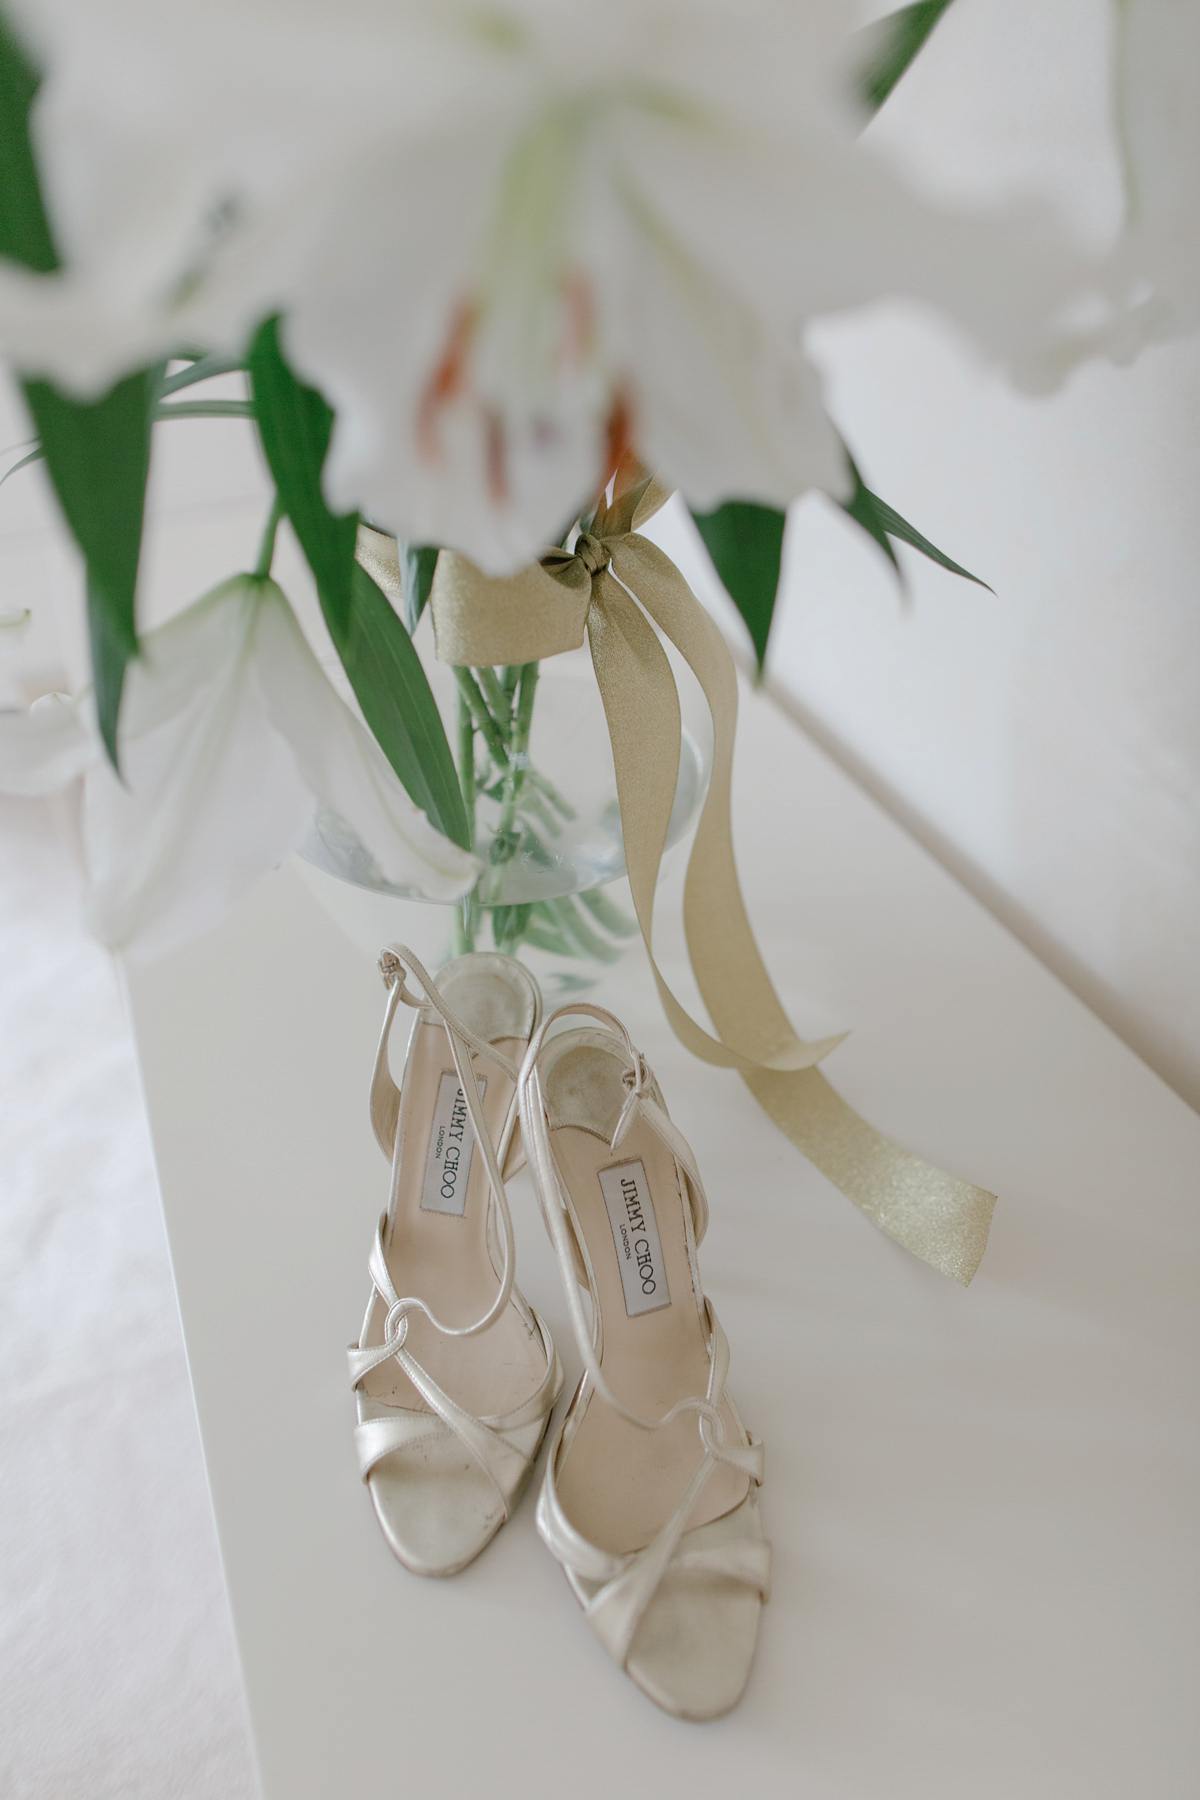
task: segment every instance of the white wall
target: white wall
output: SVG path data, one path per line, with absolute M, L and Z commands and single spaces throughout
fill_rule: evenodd
M 1113 1026 L 1195 1106 L 1200 1102 L 1200 346 L 1194 342 L 1148 352 L 1130 370 L 1086 367 L 1050 400 L 1023 399 L 943 323 L 899 305 L 823 329 L 814 339 L 833 409 L 872 486 L 939 546 L 993 585 L 994 595 L 961 582 L 902 549 L 912 604 L 901 605 L 881 557 L 832 507 L 811 498 L 796 509 L 788 530 L 786 593 L 769 649 L 769 676 L 802 716 Z M 871 130 L 914 179 L 948 199 L 1039 192 L 1065 210 L 1082 238 L 1098 244 L 1119 218 L 1120 195 L 1107 127 L 1109 0 L 957 0 Z
M 1194 1104 L 1200 1102 L 1200 522 L 1200 355 L 1194 346 L 1147 355 L 1131 373 L 1089 369 L 1049 405 L 1020 400 L 978 371 L 951 343 L 913 321 L 891 316 L 844 335 L 831 358 L 838 415 L 870 454 L 871 480 L 908 519 L 996 588 L 994 597 L 907 555 L 912 605 L 900 606 L 880 560 L 822 505 L 801 508 L 789 544 L 789 582 L 769 665 L 778 681 L 849 747 L 1006 900 L 1008 920 Z

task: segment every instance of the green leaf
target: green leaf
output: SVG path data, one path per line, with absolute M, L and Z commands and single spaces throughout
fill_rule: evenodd
M 85 559 L 90 647 L 99 727 L 109 756 L 117 767 L 117 722 L 126 666 L 137 653 L 135 598 L 150 450 L 150 409 L 163 374 L 160 366 L 128 376 L 95 402 L 79 402 L 60 393 L 47 381 L 26 380 L 22 386 L 42 442 L 7 473 L 44 456 L 64 515 Z M 0 16 L 0 255 L 43 274 L 60 266 L 40 188 L 30 132 L 30 109 L 41 80 L 9 27 Z
M 59 503 L 86 562 L 89 631 L 99 727 L 110 758 L 117 767 L 117 721 L 126 665 L 137 653 L 135 598 L 150 452 L 152 402 L 161 378 L 161 365 L 128 376 L 95 402 L 79 402 L 60 393 L 46 381 L 26 380 L 23 385 Z
M 871 45 L 866 63 L 859 76 L 859 91 L 872 113 L 877 111 L 890 94 L 917 55 L 952 0 L 917 0 L 865 29 Z
M 891 507 L 866 487 L 854 460 L 846 453 L 854 481 L 854 491 L 850 499 L 841 503 L 847 514 L 866 531 L 883 550 L 902 582 L 902 572 L 890 541 L 893 537 L 907 543 L 943 568 L 992 592 L 987 584 L 947 556 L 922 535 Z
M 534 902 L 532 906 L 531 917 L 524 930 L 522 942 L 531 947 L 553 954 L 571 958 L 578 957 L 577 947 L 565 936 L 550 913 L 547 902 Z
M 40 273 L 50 273 L 60 266 L 39 184 L 29 128 L 29 111 L 41 80 L 8 25 L 0 15 L 0 255 Z
M 839 502 L 846 513 L 868 533 L 882 550 L 903 586 L 903 573 L 879 513 L 879 503 L 874 495 L 866 488 L 856 464 L 847 451 L 847 459 L 854 481 L 854 490 L 849 500 Z
M 411 635 L 415 630 L 428 600 L 439 553 L 439 547 L 427 545 L 409 545 L 403 540 L 397 540 L 401 570 L 405 623 Z
M 335 645 L 369 726 L 403 785 L 434 825 L 461 847 L 470 849 L 470 826 L 446 735 L 423 666 L 405 625 L 369 574 L 357 562 L 352 564 L 353 600 L 344 630 L 333 633 Z
M 352 601 L 354 560 L 358 518 L 355 512 L 335 517 L 325 503 L 320 478 L 332 430 L 333 412 L 318 391 L 299 382 L 283 358 L 278 342 L 278 317 L 264 322 L 250 347 L 249 370 L 263 448 L 283 506 L 314 574 L 321 603 L 336 643 L 348 630 Z
M 577 898 L 593 915 L 601 926 L 615 936 L 627 937 L 636 935 L 639 929 L 636 919 L 628 916 L 599 888 L 581 891 Z
M 288 515 L 313 572 L 325 621 L 368 725 L 400 781 L 435 826 L 463 848 L 470 847 L 470 828 L 445 731 L 422 665 L 405 626 L 375 582 L 355 560 L 358 514 L 332 515 L 324 501 L 321 476 L 334 416 L 321 394 L 298 381 L 281 355 L 276 318 L 260 327 L 250 350 L 249 369 L 261 437 L 283 510 Z
M 86 585 L 87 611 L 90 656 L 98 725 L 106 750 L 114 769 L 120 774 L 117 727 L 127 665 L 136 654 L 136 638 L 131 642 L 127 632 L 127 622 L 119 610 L 112 607 L 110 594 L 89 576 Z
M 499 905 L 489 908 L 494 942 L 497 948 L 512 954 L 520 944 L 533 912 L 532 902 L 509 905 Z
M 543 903 L 561 932 L 575 946 L 576 952 L 603 963 L 614 962 L 622 953 L 622 948 L 602 938 L 589 926 L 576 905 L 574 897 L 561 897 Z
M 748 502 L 731 500 L 709 513 L 692 513 L 717 573 L 749 629 L 761 672 L 779 586 L 786 514 L 778 509 Z

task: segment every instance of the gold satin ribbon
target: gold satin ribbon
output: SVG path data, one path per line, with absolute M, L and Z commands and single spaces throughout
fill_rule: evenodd
M 668 556 L 635 529 L 669 497 L 659 483 L 643 478 L 602 506 L 571 552 L 556 550 L 510 579 L 492 579 L 456 553 L 442 552 L 430 594 L 438 658 L 458 665 L 481 666 L 532 661 L 581 645 L 586 632 L 611 736 L 628 874 L 633 901 L 662 1004 L 676 1036 L 703 1061 L 737 1069 L 770 1117 L 833 1183 L 898 1243 L 963 1284 L 971 1280 L 986 1245 L 995 1196 L 929 1165 L 873 1129 L 836 1092 L 815 1066 L 842 1038 L 806 1043 L 796 1035 L 771 984 L 746 915 L 734 862 L 730 813 L 732 757 L 737 709 L 737 679 L 725 640 Z M 680 709 L 671 666 L 650 621 L 673 643 L 698 678 L 713 718 L 713 770 L 689 860 L 684 893 L 685 936 L 696 981 L 718 1036 L 706 1032 L 678 1002 L 655 963 L 652 946 L 653 902 L 677 780 L 680 752 Z

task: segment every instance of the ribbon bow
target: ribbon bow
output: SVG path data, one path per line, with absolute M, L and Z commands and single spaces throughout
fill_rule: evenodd
M 667 500 L 668 492 L 648 476 L 614 492 L 570 550 L 556 549 L 510 579 L 489 578 L 458 553 L 441 553 L 430 594 L 438 658 L 455 665 L 482 666 L 534 661 L 581 645 L 587 636 L 612 743 L 627 869 L 636 913 L 664 1010 L 679 1040 L 703 1061 L 736 1069 L 772 1119 L 829 1179 L 898 1243 L 964 1284 L 973 1277 L 986 1244 L 995 1197 L 926 1163 L 871 1128 L 834 1090 L 815 1066 L 842 1038 L 805 1042 L 796 1035 L 770 982 L 745 911 L 734 862 L 730 817 L 732 756 L 737 707 L 737 677 L 725 640 L 668 556 L 635 529 Z M 698 678 L 713 718 L 713 771 L 689 861 L 683 902 L 690 962 L 717 1035 L 705 1031 L 676 999 L 653 960 L 653 902 L 678 775 L 681 735 L 679 700 L 671 668 L 654 626 L 673 643 Z

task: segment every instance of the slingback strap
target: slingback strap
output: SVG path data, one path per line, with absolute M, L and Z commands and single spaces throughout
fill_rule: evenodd
M 383 952 L 378 963 L 389 994 L 372 1080 L 372 1115 L 376 1133 L 392 1160 L 392 1180 L 388 1211 L 375 1241 L 370 1268 L 376 1287 L 389 1306 L 386 1340 L 403 1344 L 401 1328 L 409 1313 L 420 1311 L 446 1336 L 471 1336 L 488 1329 L 504 1311 L 512 1294 L 514 1274 L 513 1227 L 496 1147 L 486 1124 L 472 1057 L 488 1060 L 516 1083 L 520 1072 L 513 1062 L 467 1026 L 444 999 L 436 983 L 410 949 L 395 943 Z M 382 1247 L 382 1232 L 395 1204 L 400 1178 L 399 1092 L 391 1078 L 386 1051 L 399 1001 L 419 1009 L 432 1008 L 442 1020 L 476 1140 L 482 1154 L 491 1196 L 499 1219 L 502 1265 L 499 1290 L 484 1316 L 467 1326 L 453 1327 L 438 1319 L 424 1300 L 414 1297 L 399 1298 L 392 1285 Z M 405 978 L 407 971 L 418 980 L 424 996 L 411 993 Z M 385 1132 L 390 1130 L 391 1146 L 385 1143 Z
M 643 1116 L 672 1152 L 684 1176 L 698 1242 L 707 1223 L 708 1207 L 699 1171 L 689 1145 L 653 1095 L 658 1092 L 652 1073 L 622 1022 L 604 1008 L 578 1000 L 565 1005 L 545 1019 L 532 1038 L 520 1072 L 518 1094 L 522 1134 L 535 1192 L 561 1269 L 569 1314 L 584 1368 L 596 1391 L 618 1415 L 641 1430 L 656 1431 L 687 1411 L 697 1413 L 705 1447 L 724 1446 L 724 1425 L 712 1395 L 684 1397 L 658 1420 L 645 1419 L 624 1404 L 610 1387 L 599 1364 L 593 1327 L 582 1304 L 577 1276 L 577 1252 L 565 1188 L 550 1142 L 549 1116 L 541 1084 L 539 1061 L 548 1030 L 560 1017 L 587 1015 L 608 1026 L 624 1048 L 629 1064 L 626 1083 L 629 1093 L 618 1118 L 612 1142 L 617 1147 L 637 1115 Z M 720 1341 L 727 1360 L 727 1344 L 708 1303 L 714 1369 Z M 723 1372 L 715 1391 L 719 1396 L 724 1384 Z
M 469 1028 L 445 1002 L 434 982 L 410 950 L 397 943 L 384 949 L 378 960 L 379 971 L 389 995 L 373 1069 L 370 1100 L 372 1124 L 378 1143 L 390 1162 L 393 1156 L 400 1101 L 400 1090 L 392 1079 L 388 1062 L 388 1047 L 395 1016 L 400 1003 L 419 1009 L 430 1007 L 438 1012 L 451 1035 L 469 1046 L 474 1055 L 488 1058 L 516 1083 L 518 1067 Z M 417 977 L 425 991 L 425 997 L 411 993 L 404 978 L 406 967 Z
M 633 1063 L 621 1078 L 628 1093 L 609 1143 L 614 1152 L 619 1148 L 635 1118 L 643 1116 L 671 1151 L 687 1178 L 695 1241 L 699 1246 L 706 1233 L 710 1209 L 692 1149 L 660 1103 L 661 1097 L 652 1071 L 643 1054 L 625 1036 Z M 613 1015 L 606 1015 L 618 1024 Z

